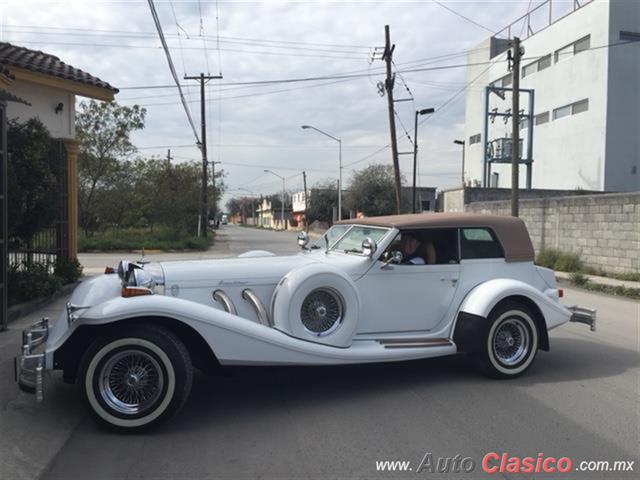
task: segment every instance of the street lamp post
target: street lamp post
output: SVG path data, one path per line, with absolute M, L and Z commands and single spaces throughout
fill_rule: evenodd
M 274 175 L 282 180 L 282 188 L 281 209 L 281 220 L 284 231 L 284 213 L 285 191 L 285 177 L 281 176 L 270 170 L 265 169 L 264 172 L 266 173 L 270 173 Z
M 424 109 L 415 111 L 414 134 L 414 141 L 413 164 L 413 172 L 412 195 L 412 213 L 416 213 L 416 174 L 417 164 L 418 142 L 417 135 L 418 137 L 418 116 L 432 113 L 435 111 L 434 108 L 428 108 Z
M 302 125 L 301 128 L 304 129 L 312 129 L 323 135 L 324 135 L 338 142 L 339 146 L 339 171 L 338 194 L 338 220 L 342 220 L 342 143 L 341 139 L 333 136 L 315 127 L 308 125 Z
M 465 179 L 464 175 L 465 169 L 465 141 L 463 140 L 454 140 L 453 144 L 461 145 L 462 147 L 462 161 L 461 176 L 462 186 L 464 189 L 465 183 Z

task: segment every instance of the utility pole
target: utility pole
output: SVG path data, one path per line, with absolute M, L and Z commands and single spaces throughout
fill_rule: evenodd
M 302 171 L 303 179 L 304 201 L 304 210 L 305 208 L 304 215 L 305 231 L 309 232 L 308 231 L 307 212 L 308 205 L 307 190 L 307 186 L 306 171 Z
M 169 168 L 171 164 L 171 159 L 172 159 L 171 155 L 171 151 L 172 150 L 168 149 L 167 154 L 167 168 Z
M 208 226 L 208 202 L 207 197 L 208 175 L 207 171 L 208 169 L 207 150 L 206 131 L 205 102 L 205 84 L 212 79 L 222 79 L 221 75 L 214 76 L 201 74 L 198 76 L 184 76 L 184 80 L 194 80 L 199 81 L 200 85 L 201 119 L 201 142 L 200 147 L 202 154 L 202 162 L 203 166 L 202 179 L 201 210 L 201 218 L 204 223 L 204 227 L 203 232 L 205 237 L 207 236 Z
M 520 45 L 520 38 L 514 37 L 512 41 L 512 50 L 509 54 L 512 71 L 512 133 L 511 164 L 512 170 L 511 183 L 512 187 L 511 208 L 511 215 L 515 217 L 519 217 L 519 133 L 520 109 L 519 105 L 520 63 L 522 53 Z
M 383 59 L 386 63 L 386 72 L 385 89 L 387 93 L 388 112 L 391 140 L 391 144 L 395 184 L 396 208 L 396 214 L 400 214 L 401 198 L 401 186 L 400 173 L 396 132 L 395 115 L 393 95 L 395 76 L 392 72 L 392 61 L 395 45 L 391 45 L 390 36 L 389 25 L 385 25 L 385 49 L 383 55 Z

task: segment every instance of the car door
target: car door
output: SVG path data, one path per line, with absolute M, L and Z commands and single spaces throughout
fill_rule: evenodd
M 362 315 L 358 333 L 377 333 L 424 332 L 434 329 L 443 320 L 449 311 L 459 283 L 460 265 L 459 261 L 457 229 L 427 229 L 409 232 L 400 232 L 400 236 L 412 234 L 420 237 L 420 244 L 423 248 L 429 241 L 433 242 L 436 253 L 435 263 L 413 264 L 405 263 L 384 265 L 383 255 L 367 273 L 357 281 L 362 301 Z M 387 253 L 400 247 L 393 242 Z

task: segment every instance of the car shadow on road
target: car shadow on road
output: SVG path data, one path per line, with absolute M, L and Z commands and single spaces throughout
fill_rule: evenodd
M 266 415 L 282 413 L 291 405 L 301 408 L 328 404 L 336 407 L 363 399 L 392 394 L 403 394 L 415 389 L 457 390 L 462 386 L 470 388 L 487 388 L 498 383 L 498 388 L 577 381 L 616 376 L 640 364 L 639 353 L 607 344 L 577 339 L 553 338 L 551 352 L 539 352 L 535 363 L 521 378 L 502 382 L 484 377 L 475 372 L 467 358 L 461 355 L 406 362 L 375 364 L 317 367 L 241 367 L 225 368 L 212 376 L 196 375 L 190 400 L 181 414 L 180 427 L 174 422 L 170 428 L 190 429 L 223 420 L 229 411 L 235 416 L 243 411 L 253 417 L 260 412 Z

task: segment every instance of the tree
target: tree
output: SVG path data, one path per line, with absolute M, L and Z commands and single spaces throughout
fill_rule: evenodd
M 330 180 L 326 180 L 316 184 L 311 190 L 307 203 L 307 208 L 305 212 L 306 221 L 310 224 L 316 221 L 325 222 L 333 222 L 333 209 L 338 207 L 338 194 L 336 181 Z M 343 218 L 347 217 L 345 216 L 343 208 Z
M 115 102 L 97 102 L 92 99 L 89 103 L 83 102 L 79 105 L 80 110 L 76 117 L 76 134 L 81 143 L 78 156 L 79 178 L 79 217 L 80 224 L 87 234 L 98 226 L 96 210 L 96 193 L 99 188 L 109 181 L 111 176 L 118 174 L 120 166 L 118 161 L 137 151 L 130 140 L 130 134 L 134 131 L 144 128 L 146 109 L 142 108 L 137 105 L 131 107 L 119 105 Z
M 23 123 L 11 119 L 7 125 L 8 146 L 9 160 L 8 164 L 9 236 L 18 238 L 29 245 L 34 235 L 54 222 L 57 216 L 58 198 L 57 194 L 58 188 L 57 176 L 60 172 L 57 165 L 56 144 L 52 139 L 47 129 L 39 119 L 31 119 Z
M 349 209 L 363 213 L 367 216 L 389 215 L 395 213 L 395 188 L 393 168 L 391 165 L 374 164 L 354 173 L 346 197 L 346 203 Z M 404 184 L 404 178 L 401 179 Z

